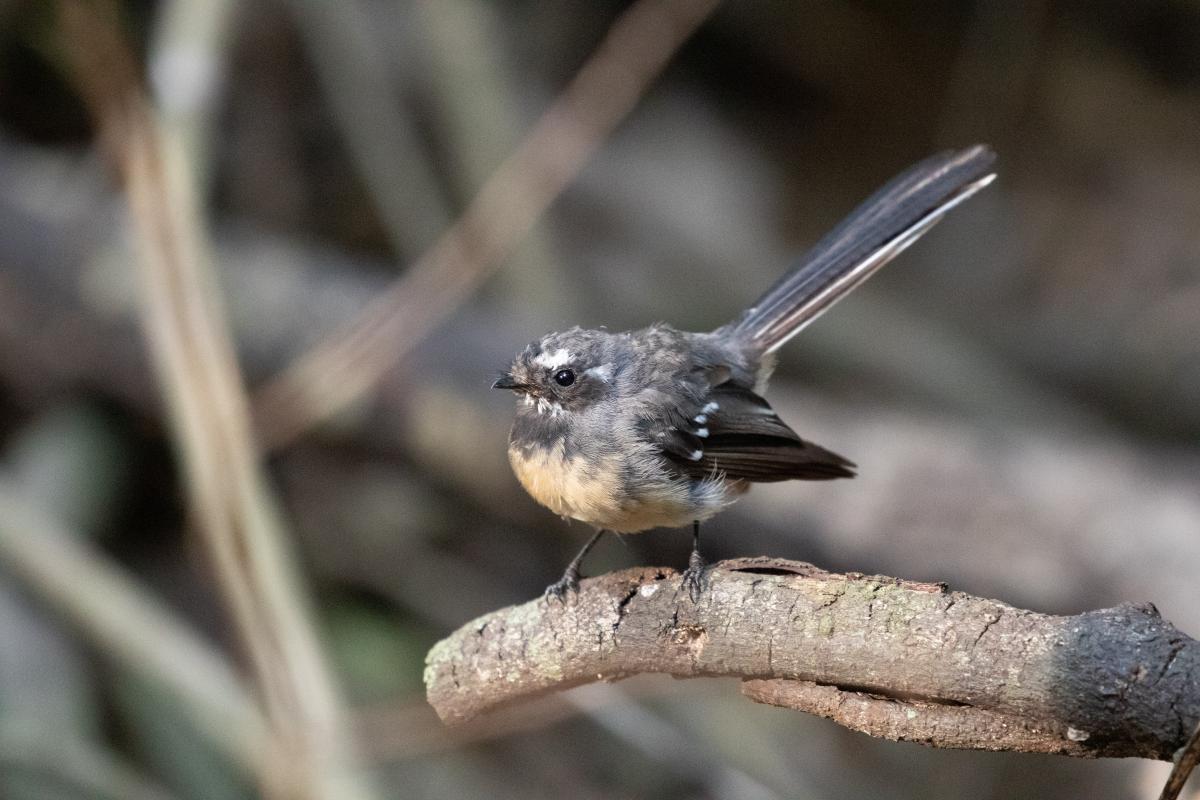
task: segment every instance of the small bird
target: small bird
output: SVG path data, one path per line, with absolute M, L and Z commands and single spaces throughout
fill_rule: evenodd
M 795 434 L 763 398 L 780 346 L 921 236 L 953 208 L 993 181 L 994 154 L 984 145 L 938 154 L 907 169 L 857 208 L 736 319 L 709 333 L 682 332 L 662 323 L 623 333 L 576 328 L 548 334 L 526 346 L 492 387 L 511 390 L 520 397 L 508 444 L 509 462 L 525 490 L 553 513 L 594 526 L 595 533 L 545 595 L 563 600 L 568 591 L 578 591 L 581 561 L 605 531 L 633 533 L 655 528 L 693 526 L 693 548 L 683 580 L 694 601 L 703 589 L 705 563 L 699 552 L 699 524 L 733 503 L 752 483 L 854 477 L 854 463 Z

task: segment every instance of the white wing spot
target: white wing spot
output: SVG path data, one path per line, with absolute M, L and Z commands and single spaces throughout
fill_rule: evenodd
M 696 450 L 691 452 L 688 456 L 690 460 L 696 461 L 700 460 L 703 456 L 702 450 Z
M 699 437 L 704 438 L 708 437 L 709 433 L 708 429 L 706 427 L 702 427 L 695 431 L 695 435 Z
M 704 406 L 702 410 L 703 414 L 709 414 L 719 410 L 719 404 L 716 402 L 710 402 Z
M 699 414 L 693 418 L 693 421 L 699 424 L 703 424 L 707 423 L 708 419 L 706 414 Z
M 563 347 L 553 352 L 543 352 L 534 358 L 533 362 L 548 369 L 556 369 L 569 364 L 572 359 L 572 355 Z

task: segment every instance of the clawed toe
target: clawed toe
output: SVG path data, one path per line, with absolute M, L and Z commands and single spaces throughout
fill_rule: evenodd
M 700 540 L 700 522 L 696 520 L 693 524 L 693 546 L 689 557 L 687 569 L 681 575 L 682 586 L 686 588 L 693 603 L 698 603 L 699 597 L 707 587 L 707 566 L 699 550 Z
M 697 603 L 701 595 L 707 587 L 707 568 L 705 564 L 693 561 L 681 576 L 682 586 L 686 588 L 693 603 Z
M 565 605 L 567 601 L 568 593 L 578 594 L 579 590 L 579 574 L 568 571 L 562 578 L 546 587 L 543 594 L 543 598 L 548 601 L 555 600 Z
M 584 558 L 604 533 L 603 529 L 596 531 L 590 539 L 568 565 L 560 580 L 548 586 L 542 595 L 548 602 L 552 599 L 558 600 L 561 604 L 566 605 L 568 593 L 578 594 L 580 586 L 580 566 Z

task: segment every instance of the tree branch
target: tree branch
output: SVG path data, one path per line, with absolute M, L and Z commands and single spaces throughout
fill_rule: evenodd
M 870 735 L 945 747 L 1051 753 L 1088 757 L 1133 756 L 1170 760 L 1200 718 L 1200 644 L 1164 621 L 1152 605 L 1128 605 L 1071 616 L 1050 616 L 949 590 L 944 586 L 855 573 L 833 574 L 801 562 L 759 558 L 719 562 L 708 572 L 709 586 L 696 604 L 681 590 L 679 575 L 670 569 L 637 568 L 588 579 L 566 606 L 540 599 L 481 616 L 436 645 L 428 654 L 425 678 L 428 700 L 445 723 L 459 723 L 498 707 L 596 680 L 615 680 L 641 673 L 662 673 L 680 677 L 740 677 L 750 699 L 818 714 Z

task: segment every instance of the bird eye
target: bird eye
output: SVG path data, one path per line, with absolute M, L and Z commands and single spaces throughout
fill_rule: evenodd
M 559 385 L 565 387 L 572 385 L 575 381 L 576 377 L 574 372 L 569 369 L 563 369 L 554 374 L 554 381 Z

